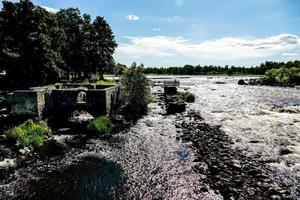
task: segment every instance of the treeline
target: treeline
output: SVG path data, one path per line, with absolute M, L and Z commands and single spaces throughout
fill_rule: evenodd
M 1 86 L 8 86 L 14 88 L 21 88 L 44 85 L 54 83 L 62 79 L 68 80 L 73 79 L 80 80 L 89 79 L 91 75 L 96 73 L 103 74 L 107 68 L 111 68 L 114 64 L 113 54 L 117 45 L 114 38 L 114 35 L 109 25 L 102 17 L 97 17 L 92 21 L 91 16 L 87 14 L 82 15 L 78 9 L 73 8 L 63 9 L 56 13 L 50 13 L 43 8 L 35 5 L 30 0 L 20 0 L 20 2 L 15 3 L 7 1 L 3 1 L 3 7 L 0 13 L 0 71 L 6 71 L 6 76 L 1 79 Z
M 278 69 L 282 67 L 291 68 L 295 67 L 296 68 L 300 68 L 300 61 L 293 61 L 285 63 L 283 62 L 271 62 L 267 61 L 267 62 L 261 64 L 260 66 L 247 68 L 248 67 L 240 67 L 230 66 L 232 67 L 226 66 L 225 67 L 219 66 L 215 66 L 211 65 L 207 66 L 203 66 L 197 65 L 198 66 L 188 65 L 183 66 L 185 67 L 153 68 L 146 68 L 144 69 L 144 73 L 148 74 L 175 75 L 264 75 L 268 70 L 273 69 Z

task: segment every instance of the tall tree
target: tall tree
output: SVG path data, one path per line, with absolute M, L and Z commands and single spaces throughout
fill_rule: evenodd
M 54 16 L 43 8 L 35 6 L 28 0 L 23 0 L 18 3 L 3 1 L 3 8 L 0 14 L 0 56 L 1 64 L 6 71 L 7 74 L 5 79 L 7 86 L 20 88 L 25 87 L 41 85 L 56 82 L 60 75 L 61 70 L 59 68 L 63 61 L 60 55 L 61 48 L 64 44 L 64 36 L 63 31 L 59 28 Z
M 76 78 L 81 78 L 81 74 L 84 63 L 84 58 L 83 45 L 84 35 L 82 31 L 83 21 L 79 9 L 71 8 L 63 9 L 56 13 L 56 17 L 59 25 L 64 31 L 66 35 L 65 46 L 62 50 L 61 53 L 65 62 L 63 68 L 68 78 L 71 75 Z
M 113 33 L 110 27 L 104 19 L 104 18 L 97 16 L 93 23 L 93 29 L 91 37 L 92 38 L 91 42 L 93 59 L 92 58 L 92 62 L 95 72 L 98 72 L 100 75 L 100 79 L 104 79 L 103 75 L 105 71 L 106 68 L 112 66 L 114 61 L 113 56 L 114 51 L 117 46 Z

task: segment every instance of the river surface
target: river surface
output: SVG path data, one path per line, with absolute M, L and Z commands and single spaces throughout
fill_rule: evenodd
M 196 76 L 188 77 L 179 77 L 182 87 L 188 89 L 196 95 L 196 102 L 190 105 L 190 109 L 196 110 L 200 112 L 207 123 L 211 124 L 220 125 L 225 132 L 232 138 L 235 143 L 233 147 L 236 146 L 246 151 L 248 155 L 254 159 L 258 159 L 269 162 L 267 167 L 271 170 L 271 176 L 278 181 L 283 182 L 291 187 L 294 195 L 300 198 L 300 89 L 298 88 L 259 86 L 241 86 L 237 84 L 238 80 L 243 79 L 250 79 L 256 77 L 230 77 L 222 76 L 218 77 Z
M 29 184 L 29 191 L 32 199 L 177 199 L 222 199 L 221 195 L 210 189 L 204 193 L 199 191 L 202 176 L 192 171 L 194 156 L 190 143 L 183 143 L 179 138 L 175 123 L 182 120 L 180 115 L 165 115 L 159 101 L 150 104 L 148 115 L 141 119 L 127 131 L 114 135 L 112 139 L 106 140 L 92 139 L 87 146 L 87 150 L 76 155 L 79 161 L 71 162 L 69 166 L 42 177 L 34 177 L 35 181 Z M 234 142 L 232 148 L 242 149 L 253 159 L 267 161 L 267 166 L 274 181 L 283 182 L 290 187 L 295 197 L 300 197 L 300 90 L 296 88 L 268 87 L 264 86 L 240 86 L 236 83 L 242 77 L 207 77 L 203 76 L 181 77 L 174 77 L 170 76 L 166 78 L 177 78 L 181 83 L 181 90 L 188 89 L 196 95 L 196 102 L 188 105 L 188 109 L 199 111 L 207 123 L 220 126 Z M 162 92 L 160 88 L 153 88 L 154 93 Z M 221 81 L 225 84 L 214 84 Z

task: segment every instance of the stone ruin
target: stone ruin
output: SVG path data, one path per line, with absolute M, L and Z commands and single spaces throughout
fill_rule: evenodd
M 32 88 L 28 90 L 19 90 L 8 92 L 0 92 L 0 114 L 5 115 L 20 117 L 27 117 L 43 119 L 55 118 L 60 119 L 67 119 L 73 111 L 82 110 L 87 112 L 94 116 L 110 114 L 113 108 L 117 103 L 119 99 L 119 87 L 112 85 L 82 84 L 57 84 L 50 86 Z

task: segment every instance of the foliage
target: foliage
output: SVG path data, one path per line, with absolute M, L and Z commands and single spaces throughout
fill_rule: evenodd
M 177 96 L 177 99 L 179 99 L 189 103 L 195 102 L 195 95 L 187 91 L 188 92 L 179 92 Z
M 116 85 L 116 81 L 112 80 L 101 80 L 97 82 L 97 85 Z
M 44 8 L 34 6 L 29 0 L 23 0 L 18 3 L 14 3 L 7 1 L 3 1 L 3 8 L 0 14 L 0 61 L 7 74 L 5 80 L 12 86 L 24 87 L 40 85 L 56 82 L 60 75 L 61 71 L 59 67 L 63 62 L 59 52 L 64 44 L 64 34 L 62 30 L 58 28 L 58 25 L 54 15 L 48 12 Z
M 31 145 L 38 146 L 36 147 L 42 146 L 46 137 L 50 132 L 50 130 L 45 122 L 35 122 L 29 121 L 25 123 L 18 126 L 7 132 L 8 137 L 16 140 L 18 144 L 22 147 L 26 147 Z
M 278 69 L 271 69 L 267 71 L 264 77 L 262 77 L 263 84 L 268 85 L 272 85 L 276 84 L 280 85 L 295 84 L 299 85 L 300 83 L 300 68 L 290 68 L 282 67 Z
M 110 133 L 112 131 L 113 127 L 112 123 L 109 117 L 103 116 L 97 118 L 88 124 L 87 128 L 91 133 L 100 135 Z
M 291 68 L 295 67 L 296 68 L 300 68 L 300 61 L 295 61 L 293 62 L 286 62 L 288 63 L 280 62 L 281 63 L 273 62 L 266 62 L 261 64 L 260 66 L 247 68 L 248 67 L 239 67 L 233 66 L 229 67 L 227 64 L 225 67 L 219 66 L 215 66 L 211 65 L 207 66 L 202 66 L 198 65 L 196 66 L 190 65 L 186 65 L 183 67 L 155 68 L 157 67 L 151 68 L 145 68 L 144 71 L 145 74 L 159 74 L 182 75 L 262 75 L 266 73 L 266 71 L 274 68 L 277 69 L 282 67 Z
M 20 0 L 20 2 L 3 1 L 3 7 L 0 13 L 0 56 L 1 70 L 5 70 L 7 74 L 4 80 L 5 85 L 15 88 L 27 88 L 33 86 L 45 85 L 54 83 L 63 78 L 68 80 L 73 79 L 80 80 L 89 79 L 93 73 L 98 73 L 102 74 L 109 68 L 113 66 L 114 61 L 112 56 L 117 45 L 114 39 L 113 33 L 110 27 L 102 17 L 98 17 L 92 22 L 91 17 L 86 14 L 82 15 L 78 9 L 71 8 L 61 10 L 56 13 L 51 13 L 40 7 L 35 5 L 29 0 Z
M 118 63 L 114 66 L 114 74 L 117 76 L 122 76 L 126 73 L 128 69 L 126 65 Z
M 151 101 L 152 97 L 150 89 L 150 82 L 148 78 L 143 74 L 143 65 L 137 66 L 134 62 L 131 67 L 125 73 L 122 79 L 121 80 L 121 93 L 122 99 L 125 104 L 128 103 L 134 106 L 138 109 L 146 109 L 148 104 Z

